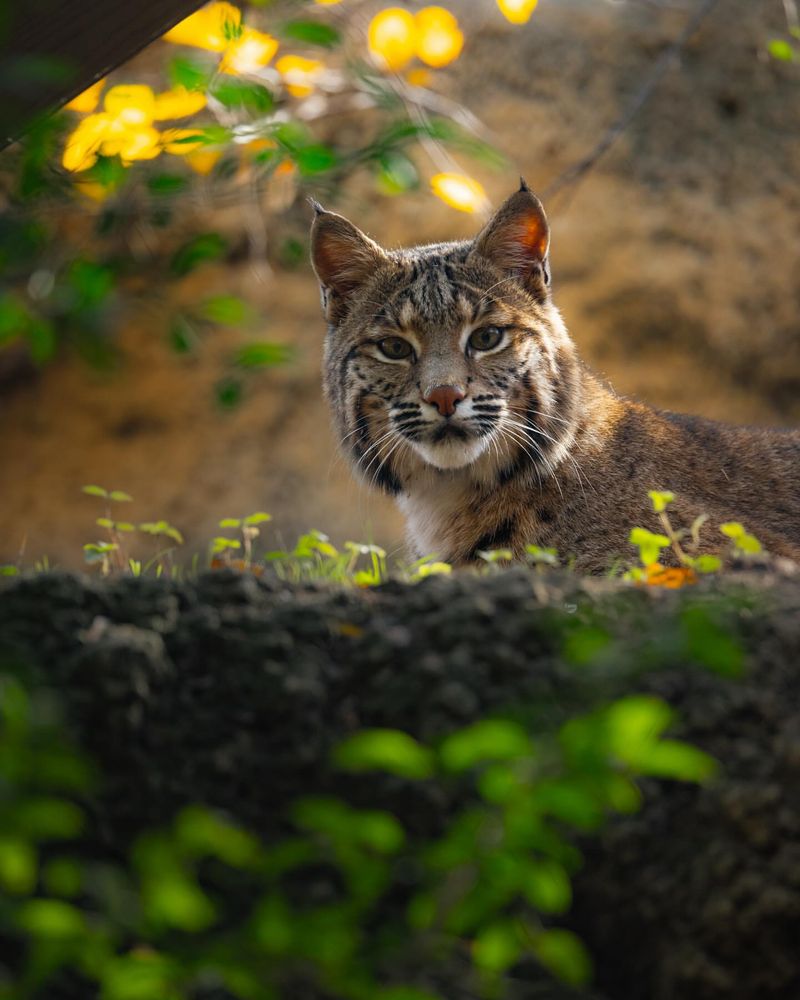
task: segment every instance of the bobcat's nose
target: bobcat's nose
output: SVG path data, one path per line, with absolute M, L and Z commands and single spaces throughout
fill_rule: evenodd
M 466 393 L 459 386 L 448 385 L 434 386 L 423 397 L 424 401 L 436 407 L 440 415 L 448 417 L 455 413 L 457 403 L 465 398 Z

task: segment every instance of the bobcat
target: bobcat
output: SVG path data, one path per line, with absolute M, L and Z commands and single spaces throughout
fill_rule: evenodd
M 658 526 L 647 499 L 648 490 L 671 490 L 677 497 L 672 509 L 677 526 L 688 526 L 700 513 L 709 515 L 711 525 L 741 519 L 770 551 L 800 560 L 800 432 L 736 427 L 652 408 L 617 396 L 582 364 L 550 295 L 549 227 L 541 204 L 523 181 L 474 240 L 385 251 L 344 218 L 315 204 L 311 251 L 328 326 L 324 357 L 324 386 L 344 448 L 364 480 L 395 497 L 406 517 L 410 546 L 417 555 L 433 554 L 458 566 L 477 561 L 479 551 L 505 547 L 521 558 L 528 543 L 555 548 L 583 571 L 603 572 L 618 558 L 633 555 L 628 539 L 632 525 Z M 700 552 L 713 552 L 724 540 L 714 527 L 705 530 Z

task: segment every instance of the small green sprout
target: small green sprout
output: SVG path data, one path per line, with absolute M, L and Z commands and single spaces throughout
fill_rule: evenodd
M 448 575 L 452 573 L 452 565 L 446 562 L 436 560 L 435 556 L 430 556 L 418 561 L 411 567 L 408 579 L 413 582 L 419 581 L 431 576 L 442 575 Z
M 163 536 L 169 538 L 179 544 L 183 544 L 184 540 L 182 534 L 174 527 L 164 520 L 154 522 L 144 522 L 138 524 L 138 530 L 152 536 Z
M 658 562 L 661 550 L 670 545 L 670 538 L 662 534 L 653 533 L 643 528 L 637 527 L 632 529 L 628 540 L 638 548 L 641 563 L 645 566 Z
M 743 525 L 738 522 L 727 522 L 720 525 L 720 530 L 722 534 L 731 539 L 734 549 L 734 553 L 738 556 L 748 556 L 761 553 L 763 551 L 762 546 L 758 539 L 753 535 L 747 532 Z
M 525 546 L 526 557 L 528 561 L 536 565 L 555 566 L 559 565 L 559 559 L 557 549 L 551 547 L 545 548 L 533 544 Z
M 82 492 L 88 495 L 94 496 L 116 502 L 132 502 L 133 497 L 123 491 L 117 490 L 108 491 L 101 487 L 94 485 L 86 485 L 82 487 Z
M 651 500 L 655 513 L 659 514 L 664 512 L 669 504 L 673 502 L 675 498 L 674 494 L 669 491 L 649 491 L 648 494 Z
M 480 550 L 475 554 L 489 565 L 501 562 L 508 562 L 513 560 L 513 553 L 511 549 L 505 548 L 500 548 L 489 550 Z
M 236 550 L 241 549 L 242 545 L 240 541 L 222 536 L 217 536 L 212 541 L 212 554 L 226 553 L 230 550 Z

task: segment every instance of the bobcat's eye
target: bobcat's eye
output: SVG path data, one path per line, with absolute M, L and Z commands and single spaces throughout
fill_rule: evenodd
M 395 360 L 400 360 L 408 358 L 413 354 L 413 349 L 411 344 L 407 341 L 398 337 L 390 337 L 379 341 L 377 346 L 380 350 L 388 359 Z
M 497 326 L 487 326 L 473 331 L 468 339 L 468 347 L 475 351 L 488 351 L 498 346 L 503 338 L 505 331 Z

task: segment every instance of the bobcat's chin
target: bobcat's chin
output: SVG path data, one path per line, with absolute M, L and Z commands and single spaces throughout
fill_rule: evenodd
M 441 470 L 451 470 L 465 467 L 472 464 L 483 452 L 487 446 L 488 441 L 487 437 L 469 437 L 454 438 L 448 437 L 436 442 L 412 442 L 412 447 L 425 463 Z

